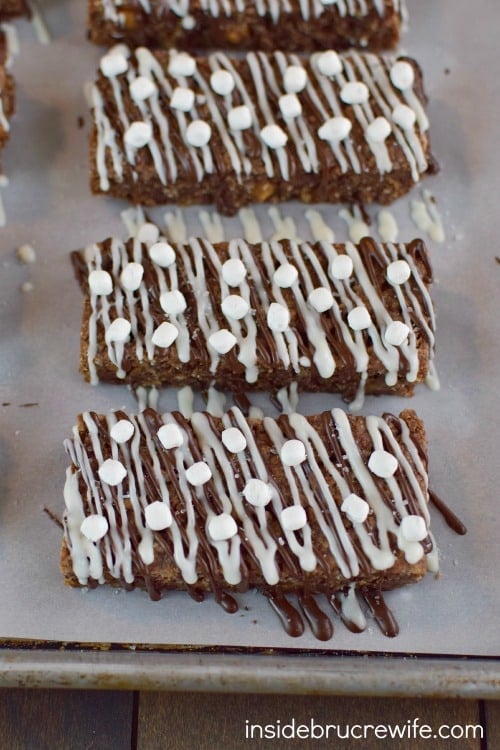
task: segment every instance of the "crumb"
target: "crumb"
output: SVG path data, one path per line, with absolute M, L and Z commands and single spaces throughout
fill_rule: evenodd
M 11 402 L 2 402 L 2 406 L 4 407 L 12 405 L 11 404 Z
M 20 262 L 26 265 L 30 265 L 35 263 L 36 259 L 36 253 L 34 249 L 31 245 L 27 244 L 22 244 L 17 250 L 17 256 Z
M 499 256 L 495 256 L 495 259 L 498 264 L 500 264 L 500 258 Z
M 450 68 L 446 67 L 444 70 L 444 74 L 447 75 L 449 75 L 451 71 L 450 72 Z
M 28 281 L 22 284 L 20 288 L 23 293 L 28 293 L 34 290 L 34 285 L 32 282 Z
M 27 402 L 25 403 L 19 404 L 19 407 L 25 408 L 29 408 L 35 406 L 39 406 L 39 403 L 37 402 Z
M 83 116 L 79 115 L 77 118 L 77 125 L 78 129 L 82 129 L 84 127 L 85 121 Z

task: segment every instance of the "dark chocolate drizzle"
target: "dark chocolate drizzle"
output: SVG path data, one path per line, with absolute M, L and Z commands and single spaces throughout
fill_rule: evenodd
M 278 589 L 271 590 L 264 592 L 271 606 L 276 613 L 287 634 L 291 637 L 299 637 L 303 634 L 305 629 L 303 620 L 300 613 L 287 599 L 282 591 Z
M 383 634 L 387 637 L 393 638 L 399 634 L 399 626 L 392 612 L 387 605 L 380 590 L 370 590 L 366 588 L 361 588 L 360 592 L 364 600 L 368 606 L 373 616 L 375 621 Z
M 308 592 L 304 592 L 298 595 L 298 601 L 314 636 L 321 641 L 328 641 L 333 637 L 334 630 L 333 622 L 323 610 L 319 606 L 316 599 L 312 593 Z
M 465 535 L 467 532 L 467 528 L 458 517 L 444 502 L 434 491 L 429 489 L 429 499 L 436 509 L 440 512 L 448 526 L 459 535 Z

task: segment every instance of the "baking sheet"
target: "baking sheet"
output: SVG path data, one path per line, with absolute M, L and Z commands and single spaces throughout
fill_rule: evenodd
M 200 605 L 179 592 L 153 604 L 143 592 L 123 593 L 104 588 L 87 593 L 63 587 L 58 570 L 59 530 L 42 511 L 45 506 L 60 514 L 66 459 L 61 445 L 80 410 L 136 409 L 135 399 L 124 387 L 86 385 L 77 372 L 81 300 L 68 259 L 68 251 L 111 234 L 126 235 L 120 216 L 125 204 L 88 194 L 86 148 L 88 122 L 82 84 L 93 77 L 100 53 L 84 40 L 84 0 L 54 0 L 42 6 L 55 41 L 40 47 L 29 24 L 20 23 L 21 53 L 13 66 L 18 85 L 18 112 L 3 163 L 11 184 L 2 192 L 8 223 L 0 237 L 0 637 L 71 642 L 136 643 L 329 650 L 485 656 L 498 656 L 500 605 L 497 565 L 497 405 L 499 341 L 496 303 L 500 266 L 496 263 L 497 197 L 500 155 L 496 145 L 500 86 L 493 63 L 497 44 L 491 30 L 500 26 L 500 9 L 494 0 L 484 0 L 480 16 L 468 0 L 410 1 L 411 29 L 403 44 L 421 62 L 425 70 L 434 149 L 443 173 L 424 184 L 436 196 L 446 232 L 444 244 L 429 243 L 437 279 L 433 294 L 438 312 L 438 369 L 443 389 L 438 394 L 422 388 L 411 402 L 394 398 L 367 399 L 363 414 L 414 407 L 426 422 L 429 433 L 432 487 L 453 506 L 470 530 L 466 537 L 456 537 L 434 512 L 434 530 L 441 552 L 441 577 L 387 595 L 402 633 L 393 641 L 383 637 L 373 622 L 362 635 L 352 635 L 338 622 L 332 641 L 321 644 L 309 633 L 294 641 L 287 636 L 262 596 L 255 593 L 239 596 L 240 612 L 228 616 L 212 600 Z M 401 241 L 420 234 L 409 217 L 409 197 L 391 209 L 399 224 Z M 341 404 L 337 397 L 302 396 L 299 409 L 308 413 Z M 346 227 L 335 206 L 318 207 L 340 241 L 347 238 Z M 28 241 L 37 251 L 37 263 L 28 267 L 17 262 L 14 249 Z M 282 214 L 295 217 L 300 237 L 311 236 L 300 206 L 282 206 Z M 199 231 L 198 210 L 184 212 L 189 231 Z M 165 410 L 176 407 L 175 393 L 163 392 L 159 406 Z M 257 211 L 267 237 L 274 231 L 266 209 Z M 237 219 L 226 222 L 226 237 L 238 231 Z M 267 399 L 255 399 L 270 414 L 276 413 Z M 26 280 L 35 284 L 31 293 L 19 291 Z M 78 116 L 85 116 L 85 128 L 78 128 Z

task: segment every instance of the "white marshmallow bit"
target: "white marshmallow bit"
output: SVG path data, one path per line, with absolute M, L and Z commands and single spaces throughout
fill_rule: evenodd
M 383 478 L 389 478 L 395 473 L 398 467 L 398 462 L 394 455 L 384 450 L 375 450 L 371 455 L 368 462 L 368 468 L 377 476 Z
M 145 513 L 146 526 L 153 531 L 160 531 L 170 527 L 172 524 L 173 518 L 170 508 L 163 501 L 156 501 L 146 506 Z
M 399 346 L 405 342 L 410 332 L 410 328 L 404 323 L 400 321 L 393 321 L 387 326 L 384 337 L 386 342 L 394 346 Z
M 247 272 L 245 266 L 241 260 L 237 258 L 231 258 L 224 262 L 222 269 L 222 277 L 227 284 L 232 287 L 239 286 L 246 276 Z
M 229 295 L 221 302 L 221 308 L 226 318 L 230 319 L 239 320 L 245 317 L 248 313 L 250 309 L 248 302 L 245 299 L 238 295 Z
M 250 128 L 252 124 L 252 115 L 248 105 L 241 105 L 231 109 L 228 113 L 228 124 L 230 129 L 234 131 L 244 130 Z
M 111 275 L 106 271 L 100 269 L 91 271 L 88 278 L 89 287 L 92 292 L 97 295 L 107 295 L 111 293 L 113 289 L 113 281 Z
M 105 337 L 107 342 L 111 342 L 124 343 L 130 335 L 131 329 L 131 322 L 121 316 L 113 320 L 107 329 Z
M 113 459 L 108 459 L 103 462 L 98 471 L 98 475 L 103 482 L 111 486 L 115 486 L 121 483 L 127 474 L 126 468 L 120 461 Z
M 353 262 L 349 255 L 343 254 L 335 256 L 330 266 L 330 273 L 331 277 L 340 280 L 348 279 L 353 273 Z
M 178 290 L 173 290 L 162 293 L 160 297 L 160 306 L 164 312 L 170 315 L 177 315 L 182 313 L 186 310 L 187 304 L 184 295 Z
M 225 541 L 235 536 L 238 530 L 236 523 L 232 516 L 226 513 L 223 513 L 216 516 L 212 517 L 208 523 L 208 532 L 213 541 Z
M 413 85 L 414 79 L 414 70 L 411 64 L 405 61 L 398 61 L 391 67 L 390 74 L 390 79 L 393 85 L 398 89 L 403 91 L 408 89 Z
M 100 65 L 100 69 L 104 76 L 109 78 L 112 77 L 117 76 L 127 71 L 128 67 L 128 62 L 126 58 L 122 53 L 115 51 L 110 51 L 101 58 Z
M 294 284 L 298 277 L 298 271 L 296 267 L 289 263 L 282 263 L 276 270 L 273 275 L 273 281 L 281 288 L 290 288 Z
M 354 308 L 349 312 L 348 317 L 348 323 L 352 330 L 359 331 L 367 329 L 371 324 L 371 319 L 370 314 L 366 307 L 362 306 L 359 306 Z
M 174 90 L 170 99 L 170 106 L 174 109 L 184 112 L 189 112 L 193 106 L 195 98 L 194 92 L 190 89 L 181 87 L 176 87 Z
M 326 76 L 332 77 L 340 73 L 343 67 L 342 62 L 338 54 L 333 50 L 328 50 L 318 55 L 317 60 L 317 66 L 320 73 Z
M 223 430 L 221 435 L 222 443 L 229 452 L 234 453 L 239 453 L 245 450 L 247 443 L 245 436 L 238 428 L 233 427 Z
M 109 529 L 109 525 L 107 520 L 104 516 L 93 514 L 86 517 L 83 521 L 80 527 L 80 531 L 90 542 L 96 542 L 103 538 Z
M 140 287 L 144 272 L 144 268 L 140 263 L 134 262 L 130 262 L 124 267 L 120 276 L 120 282 L 123 288 L 129 291 L 135 291 Z
M 346 138 L 350 133 L 352 126 L 351 122 L 348 118 L 337 116 L 326 121 L 317 131 L 319 138 L 326 141 L 337 142 Z
M 185 472 L 187 481 L 194 486 L 201 486 L 210 480 L 212 476 L 211 470 L 207 463 L 200 461 L 191 465 Z
M 22 244 L 17 250 L 17 256 L 20 262 L 26 265 L 33 265 L 36 261 L 36 253 L 34 249 L 31 245 L 27 244 Z
M 153 131 L 151 124 L 147 122 L 139 121 L 134 121 L 125 132 L 124 137 L 125 143 L 129 146 L 135 148 L 141 148 L 148 144 L 152 137 Z
M 184 442 L 183 434 L 179 426 L 174 423 L 169 423 L 161 426 L 157 432 L 157 436 L 163 447 L 167 450 L 180 447 Z
M 293 93 L 289 93 L 281 96 L 278 103 L 282 115 L 285 120 L 292 119 L 301 115 L 302 111 L 302 106 L 297 96 Z
M 130 83 L 130 95 L 135 102 L 140 102 L 144 101 L 153 95 L 157 90 L 155 83 L 150 79 L 144 76 L 139 76 Z
M 196 61 L 192 56 L 187 53 L 183 52 L 176 53 L 172 51 L 168 66 L 168 74 L 174 77 L 188 77 L 193 75 L 196 70 Z
M 160 348 L 168 348 L 177 339 L 179 332 L 176 326 L 168 322 L 163 322 L 154 332 L 151 340 L 154 345 Z
M 121 419 L 112 426 L 110 430 L 110 436 L 116 443 L 121 444 L 129 441 L 134 433 L 135 429 L 134 425 L 130 421 L 125 419 Z
M 202 120 L 193 120 L 188 126 L 186 130 L 186 142 L 191 146 L 199 148 L 206 146 L 210 140 L 212 132 L 209 124 Z
M 149 247 L 149 255 L 152 261 L 162 268 L 166 268 L 172 265 L 176 259 L 176 255 L 172 246 L 166 242 L 158 242 Z
M 391 125 L 385 117 L 376 117 L 367 127 L 365 131 L 365 136 L 367 140 L 376 143 L 381 143 L 388 137 L 391 132 Z
M 235 86 L 235 81 L 233 76 L 229 71 L 223 70 L 219 70 L 214 72 L 213 72 L 210 78 L 210 84 L 214 92 L 222 96 L 229 95 L 233 90 Z
M 160 234 L 160 230 L 156 225 L 151 222 L 145 222 L 139 229 L 137 235 L 137 240 L 141 243 L 145 244 L 149 247 L 157 242 Z
M 276 149 L 283 147 L 287 144 L 288 137 L 284 130 L 279 126 L 275 124 L 271 124 L 266 126 L 260 131 L 260 135 L 263 141 L 269 148 Z
M 283 82 L 286 93 L 297 93 L 303 90 L 307 83 L 307 75 L 306 71 L 302 66 L 296 65 L 289 65 L 284 72 Z
M 369 97 L 369 91 L 367 86 L 362 82 L 356 81 L 352 81 L 345 84 L 342 88 L 340 93 L 340 97 L 343 102 L 347 104 L 361 104 L 366 102 Z
M 392 110 L 392 120 L 404 130 L 410 130 L 414 127 L 416 120 L 416 113 L 412 108 L 404 104 L 399 104 Z
M 350 493 L 342 502 L 341 509 L 346 515 L 352 523 L 363 523 L 366 519 L 370 510 L 368 503 L 363 499 L 354 493 Z
M 334 303 L 334 299 L 331 290 L 325 287 L 318 287 L 311 292 L 308 297 L 308 301 L 309 305 L 318 312 L 321 313 L 331 309 Z
M 302 441 L 295 439 L 291 439 L 284 443 L 280 451 L 280 457 L 283 463 L 287 466 L 296 466 L 302 463 L 306 458 L 306 452 L 304 443 Z
M 411 266 L 404 260 L 398 260 L 390 263 L 387 267 L 387 271 L 386 273 L 387 279 L 391 284 L 400 285 L 406 282 L 411 277 Z
M 280 514 L 280 522 L 283 529 L 290 531 L 296 531 L 304 528 L 307 523 L 307 518 L 306 513 L 303 507 L 298 505 L 294 505 L 283 509 Z
M 270 329 L 275 332 L 282 333 L 288 329 L 290 322 L 290 313 L 287 307 L 278 303 L 271 303 L 267 315 L 267 323 Z
M 236 338 L 228 329 L 220 329 L 209 336 L 208 341 L 209 345 L 219 354 L 226 354 L 234 347 L 237 342 Z
M 271 501 L 273 494 L 273 489 L 271 485 L 257 478 L 252 478 L 247 482 L 243 491 L 243 495 L 250 504 L 256 507 L 264 507 Z
M 404 539 L 409 542 L 422 542 L 428 535 L 428 531 L 426 523 L 423 517 L 416 515 L 409 515 L 402 518 L 401 525 L 400 524 L 401 533 Z

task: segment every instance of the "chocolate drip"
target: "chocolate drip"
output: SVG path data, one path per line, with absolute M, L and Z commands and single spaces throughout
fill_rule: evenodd
M 393 638 L 397 636 L 399 632 L 399 626 L 392 612 L 387 605 L 380 591 L 371 591 L 368 589 L 362 588 L 360 591 L 363 598 L 367 604 L 378 626 L 383 634 L 387 637 Z
M 314 636 L 321 641 L 327 641 L 332 638 L 334 630 L 333 622 L 323 610 L 319 606 L 313 594 L 305 592 L 298 595 L 298 600 L 301 606 L 303 612 L 312 631 Z
M 282 591 L 278 590 L 264 592 L 271 606 L 278 616 L 287 634 L 292 637 L 300 637 L 304 632 L 304 623 L 300 613 L 286 598 Z
M 235 598 L 228 593 L 224 591 L 215 592 L 215 600 L 227 613 L 232 614 L 236 613 L 238 611 L 239 607 L 238 603 Z
M 437 509 L 442 515 L 448 526 L 459 535 L 465 535 L 467 532 L 467 528 L 458 517 L 441 499 L 436 493 L 429 489 L 429 500 Z
M 341 601 L 340 600 L 337 593 L 332 593 L 328 595 L 327 594 L 327 598 L 335 613 L 335 614 L 339 616 L 341 620 L 344 625 L 350 632 L 358 634 L 363 632 L 363 628 L 360 627 L 355 623 L 351 620 L 345 616 Z

